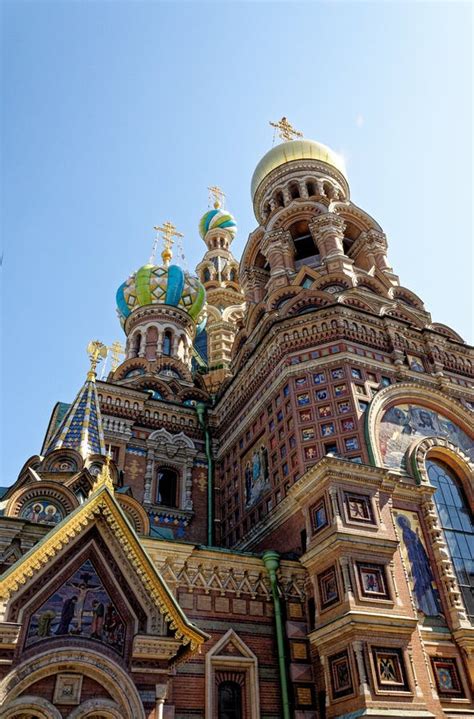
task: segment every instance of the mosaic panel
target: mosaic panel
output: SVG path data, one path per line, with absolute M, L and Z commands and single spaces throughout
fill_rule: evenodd
M 380 424 L 378 440 L 383 463 L 388 467 L 402 470 L 406 468 L 406 452 L 415 439 L 431 436 L 443 437 L 457 446 L 474 461 L 474 442 L 456 425 L 446 417 L 426 407 L 415 405 L 402 404 L 389 408 L 384 414 Z

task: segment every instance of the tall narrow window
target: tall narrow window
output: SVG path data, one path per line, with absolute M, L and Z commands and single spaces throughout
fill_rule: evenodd
M 426 460 L 427 471 L 431 482 L 437 489 L 434 495 L 441 523 L 454 566 L 467 614 L 474 623 L 474 525 L 472 516 L 460 482 L 450 468 L 438 460 Z
M 219 684 L 218 691 L 218 719 L 242 719 L 242 693 L 241 686 L 236 682 L 230 681 L 226 681 Z
M 171 355 L 172 335 L 171 331 L 167 330 L 164 334 L 163 343 L 163 354 L 169 356 Z
M 177 507 L 178 476 L 176 471 L 165 468 L 163 469 L 159 469 L 158 473 L 157 502 L 168 507 Z

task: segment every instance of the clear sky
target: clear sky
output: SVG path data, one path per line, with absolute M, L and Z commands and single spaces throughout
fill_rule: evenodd
M 54 2 L 3 1 L 2 233 L 4 246 L 2 351 L 3 467 L 0 484 L 12 484 L 25 460 L 39 451 L 54 402 L 72 401 L 89 367 L 85 347 L 94 337 L 108 343 L 124 337 L 115 314 L 115 290 L 121 282 L 149 258 L 154 225 L 170 218 L 185 235 L 187 264 L 193 269 L 205 250 L 196 227 L 207 206 L 207 185 L 218 184 L 227 191 L 228 206 L 240 224 L 233 252 L 239 257 L 249 232 L 256 227 L 249 196 L 250 177 L 259 159 L 272 145 L 272 131 L 267 122 L 285 115 L 308 137 L 324 142 L 345 155 L 354 201 L 376 218 L 389 236 L 389 258 L 403 285 L 420 295 L 436 322 L 445 322 L 472 342 L 472 6 L 470 2 L 329 2 L 90 2 L 86 0 Z

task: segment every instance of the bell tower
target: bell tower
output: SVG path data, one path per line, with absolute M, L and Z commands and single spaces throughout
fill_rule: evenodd
M 210 196 L 213 200 L 213 207 L 204 214 L 199 223 L 199 232 L 207 247 L 207 251 L 196 269 L 199 278 L 206 290 L 208 314 L 207 325 L 207 359 L 210 372 L 204 378 L 210 392 L 215 392 L 228 375 L 232 348 L 235 336 L 243 317 L 245 306 L 244 299 L 239 280 L 239 264 L 230 250 L 230 246 L 237 233 L 237 225 L 235 219 L 224 207 L 225 196 L 220 188 L 214 186 L 209 188 Z

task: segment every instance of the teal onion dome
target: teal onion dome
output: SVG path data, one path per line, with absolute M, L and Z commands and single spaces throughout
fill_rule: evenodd
M 225 229 L 230 233 L 233 239 L 237 232 L 237 224 L 234 217 L 227 211 L 219 207 L 214 207 L 213 209 L 209 210 L 204 214 L 199 223 L 199 232 L 202 239 L 204 239 L 206 235 L 210 230 L 219 229 Z
M 197 278 L 189 274 L 177 265 L 159 266 L 151 264 L 146 264 L 133 273 L 118 289 L 116 295 L 117 310 L 122 326 L 127 318 L 137 307 L 160 304 L 178 307 L 186 311 L 193 320 L 197 321 L 201 316 L 206 300 L 205 288 Z

